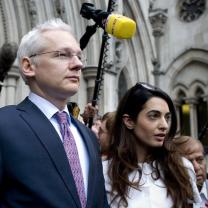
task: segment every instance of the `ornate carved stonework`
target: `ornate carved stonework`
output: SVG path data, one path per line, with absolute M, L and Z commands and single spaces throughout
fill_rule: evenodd
M 149 11 L 152 11 L 154 7 L 155 1 L 156 0 L 149 0 Z
M 56 17 L 61 18 L 64 20 L 65 20 L 65 14 L 66 16 L 65 11 L 64 2 L 60 0 L 54 0 L 55 9 Z
M 2 12 L 0 12 L 2 15 L 1 19 L 2 17 L 3 29 L 4 27 L 3 31 L 4 35 L 4 40 L 7 41 L 8 41 L 7 28 L 6 21 L 5 12 L 3 6 L 3 2 L 0 0 L 0 11 Z
M 31 27 L 34 27 L 36 25 L 37 21 L 37 9 L 36 4 L 34 0 L 31 0 L 27 1 L 28 5 L 30 18 L 31 22 Z
M 206 6 L 206 0 L 179 0 L 179 16 L 182 21 L 187 22 L 191 22 L 197 19 L 204 13 Z
M 152 26 L 153 30 L 153 35 L 156 37 L 162 36 L 164 33 L 164 26 L 167 20 L 167 14 L 168 10 L 166 9 L 153 9 L 155 10 L 150 10 L 149 16 L 150 22 Z
M 93 96 L 94 89 L 96 76 L 97 74 L 97 66 L 86 66 L 88 67 L 84 67 L 82 70 L 83 76 L 84 78 L 87 82 L 87 101 L 90 102 L 92 100 Z

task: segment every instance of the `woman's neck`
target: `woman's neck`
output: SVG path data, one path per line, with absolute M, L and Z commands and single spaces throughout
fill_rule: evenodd
M 152 148 L 145 146 L 140 144 L 140 145 L 137 146 L 137 158 L 139 163 L 148 162 L 152 159 L 150 157 L 153 150 Z

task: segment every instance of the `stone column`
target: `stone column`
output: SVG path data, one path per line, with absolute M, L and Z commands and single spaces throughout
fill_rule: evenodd
M 191 136 L 195 138 L 198 138 L 198 130 L 197 115 L 197 108 L 196 110 L 197 104 L 197 100 L 193 98 L 188 98 L 186 101 L 186 103 L 188 103 L 190 107 L 190 124 Z
M 203 99 L 204 99 L 205 102 L 206 100 L 207 108 L 208 110 L 208 95 L 205 95 Z
M 17 82 L 19 78 L 19 74 L 15 72 L 9 72 L 7 77 L 5 81 L 5 96 L 6 94 L 5 101 L 6 105 L 16 104 L 16 94 Z
M 181 125 L 180 120 L 180 111 L 181 103 L 175 100 L 174 101 L 174 105 L 176 110 L 177 122 L 178 126 L 177 124 L 177 131 L 178 131 L 182 130 L 180 129 Z
M 160 59 L 160 39 L 164 34 L 164 27 L 167 20 L 167 9 L 150 9 L 149 17 L 151 25 L 152 25 L 153 33 L 153 35 L 155 39 L 156 57 L 152 61 L 154 68 L 153 73 L 155 80 L 155 85 L 158 86 L 159 86 L 159 79 L 161 74 L 160 67 L 161 60 Z
M 87 82 L 87 101 L 90 102 L 92 101 L 94 89 L 96 76 L 97 74 L 97 66 L 86 66 L 86 67 L 82 69 L 83 76 L 84 78 Z

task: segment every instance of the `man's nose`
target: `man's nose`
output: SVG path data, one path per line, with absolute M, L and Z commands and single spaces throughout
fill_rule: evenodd
M 200 165 L 196 160 L 192 160 L 192 163 L 195 171 L 198 171 L 200 169 Z
M 81 59 L 83 58 L 78 57 L 80 56 L 75 54 L 70 58 L 73 60 L 82 64 L 83 64 L 84 60 Z
M 73 57 L 71 57 L 71 62 L 70 60 L 72 68 L 82 69 L 84 66 L 84 64 L 77 55 L 73 55 Z

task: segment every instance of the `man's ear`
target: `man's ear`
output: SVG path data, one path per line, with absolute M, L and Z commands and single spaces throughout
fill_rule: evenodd
M 135 127 L 135 123 L 130 117 L 128 114 L 124 114 L 123 117 L 123 121 L 126 127 L 131 130 Z
M 23 73 L 25 77 L 31 77 L 35 76 L 35 68 L 36 66 L 31 62 L 30 58 L 26 57 L 25 56 L 22 60 L 21 64 L 22 66 L 22 73 Z

